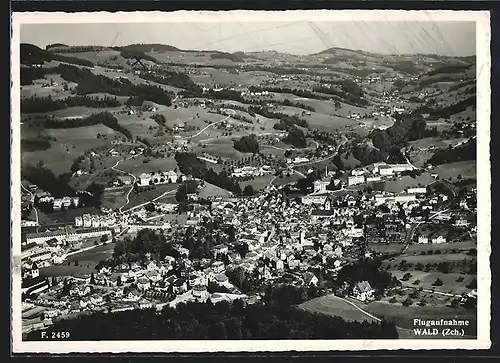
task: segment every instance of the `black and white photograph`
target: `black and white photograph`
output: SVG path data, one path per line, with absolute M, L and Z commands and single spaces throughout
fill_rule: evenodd
M 14 352 L 167 352 L 418 349 L 481 349 L 490 347 L 490 98 L 489 13 L 480 11 L 320 11 L 265 11 L 85 13 L 14 13 L 12 41 L 11 192 L 12 196 L 12 336 Z

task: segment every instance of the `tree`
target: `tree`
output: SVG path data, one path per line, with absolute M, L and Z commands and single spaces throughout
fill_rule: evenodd
M 406 307 L 407 306 L 413 305 L 411 304 L 413 303 L 412 300 L 408 297 L 407 299 L 402 302 L 402 305 Z
M 239 151 L 245 153 L 250 152 L 255 154 L 259 152 L 259 144 L 254 134 L 250 135 L 241 137 L 240 139 L 234 142 L 234 148 Z
M 243 242 L 243 243 L 236 244 L 234 248 L 236 252 L 240 254 L 241 258 L 245 258 L 245 257 L 249 250 L 249 248 L 248 244 Z
M 248 184 L 250 185 L 245 186 L 245 187 L 243 191 L 243 195 L 248 196 L 252 196 L 255 192 L 255 191 L 252 185 Z
M 313 284 L 308 288 L 307 294 L 309 299 L 314 299 L 314 298 L 318 297 L 318 291 L 317 287 Z
M 146 211 L 150 212 L 154 212 L 156 209 L 155 205 L 153 204 L 155 203 L 150 203 L 148 204 L 144 207 Z
M 96 283 L 94 274 L 92 271 L 90 279 L 90 283 L 91 285 L 95 285 Z
M 435 286 L 441 286 L 443 285 L 443 281 L 441 279 L 437 278 L 432 285 Z
M 287 135 L 283 140 L 285 143 L 289 144 L 298 148 L 304 148 L 308 145 L 307 144 L 306 138 L 304 132 L 300 129 L 296 127 L 292 127 L 289 131 Z

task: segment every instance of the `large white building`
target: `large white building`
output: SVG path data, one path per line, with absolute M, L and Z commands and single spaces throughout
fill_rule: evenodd
M 407 191 L 408 194 L 425 194 L 427 192 L 427 188 L 423 187 L 419 187 L 421 188 L 408 188 Z
M 365 178 L 363 175 L 359 175 L 357 176 L 350 176 L 348 179 L 348 184 L 349 186 L 361 184 L 365 182 Z
M 327 198 L 327 194 L 309 194 L 311 195 L 302 196 L 301 198 L 301 202 L 306 205 L 317 204 L 324 204 Z
M 170 170 L 170 171 L 159 173 L 143 173 L 138 176 L 137 181 L 140 186 L 145 186 L 153 184 L 156 185 L 173 183 L 177 183 L 179 178 L 176 172 Z
M 316 194 L 322 193 L 326 193 L 327 191 L 327 187 L 331 182 L 332 181 L 325 179 L 321 179 L 323 180 L 316 180 L 313 184 L 314 189 L 314 193 L 318 193 Z
M 69 241 L 67 242 L 77 241 L 82 239 L 98 237 L 105 235 L 112 236 L 111 230 L 104 228 L 90 228 L 88 229 L 69 229 L 53 231 L 49 232 L 33 233 L 26 235 L 26 240 L 25 244 L 35 243 L 42 244 L 48 240 L 55 239 L 60 242 L 61 241 Z

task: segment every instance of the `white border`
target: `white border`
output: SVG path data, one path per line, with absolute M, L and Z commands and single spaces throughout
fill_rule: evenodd
M 490 139 L 490 17 L 488 11 L 436 11 L 360 10 L 346 11 L 318 10 L 314 11 L 243 11 L 211 12 L 191 11 L 165 12 L 71 13 L 54 12 L 12 13 L 11 65 L 12 85 L 11 93 L 12 107 L 11 128 L 12 132 L 11 161 L 12 271 L 12 353 L 132 353 L 141 352 L 150 353 L 173 352 L 185 353 L 198 352 L 243 352 L 366 350 L 395 349 L 486 349 L 490 347 L 491 274 L 490 270 L 491 212 L 490 188 L 491 184 L 489 147 Z M 374 340 L 370 341 L 356 340 L 291 340 L 193 341 L 98 341 L 68 342 L 62 341 L 22 342 L 20 254 L 20 209 L 16 207 L 20 202 L 20 108 L 19 49 L 21 24 L 50 23 L 110 23 L 197 22 L 276 21 L 337 21 L 476 21 L 477 89 L 477 125 L 478 235 L 478 312 L 478 336 L 476 340 Z

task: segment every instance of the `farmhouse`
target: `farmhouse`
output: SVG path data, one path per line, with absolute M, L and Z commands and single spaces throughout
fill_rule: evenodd
M 364 302 L 365 301 L 373 299 L 374 290 L 371 286 L 368 281 L 363 281 L 358 283 L 357 283 L 353 289 L 353 297 L 359 300 Z

